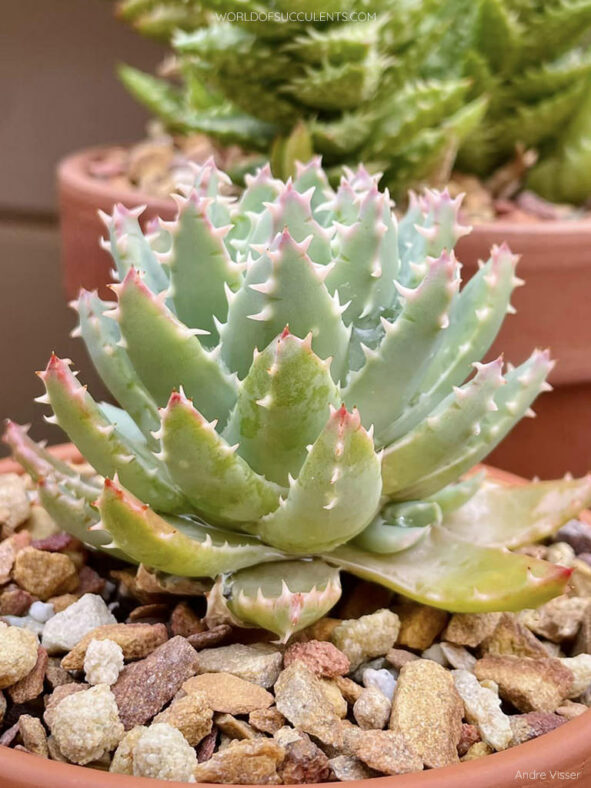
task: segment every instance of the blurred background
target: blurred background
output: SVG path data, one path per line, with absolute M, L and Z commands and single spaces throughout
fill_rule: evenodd
M 100 387 L 81 343 L 67 336 L 75 321 L 73 312 L 65 305 L 59 265 L 59 240 L 54 168 L 59 158 L 74 150 L 98 143 L 135 141 L 144 135 L 147 114 L 120 85 L 114 73 L 115 64 L 125 59 L 151 72 L 164 53 L 158 44 L 138 36 L 114 19 L 111 4 L 101 0 L 52 0 L 51 4 L 37 0 L 21 0 L 3 5 L 0 86 L 2 109 L 0 121 L 0 251 L 2 307 L 0 311 L 0 347 L 2 354 L 2 373 L 0 377 L 0 418 L 8 416 L 21 423 L 34 422 L 33 437 L 64 440 L 60 430 L 44 423 L 40 417 L 42 409 L 32 401 L 43 389 L 31 370 L 43 368 L 52 349 L 61 355 L 74 357 L 85 381 L 98 393 Z M 8 452 L 0 445 L 0 456 Z

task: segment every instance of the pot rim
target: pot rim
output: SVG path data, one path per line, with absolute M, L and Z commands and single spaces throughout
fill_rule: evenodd
M 435 788 L 457 788 L 472 781 L 481 788 L 496 788 L 505 784 L 514 784 L 519 778 L 516 772 L 564 772 L 581 773 L 591 761 L 591 714 L 589 710 L 577 718 L 542 736 L 520 745 L 476 760 L 425 771 L 396 776 L 396 788 L 421 788 L 426 785 Z M 41 785 L 58 788 L 148 788 L 155 785 L 155 779 L 116 774 L 46 759 L 0 746 L 0 771 L 3 783 L 11 788 L 35 788 Z M 54 445 L 50 450 L 62 459 L 78 463 L 83 457 L 72 443 Z M 350 788 L 389 788 L 392 784 L 392 775 L 347 783 Z M 527 483 L 524 479 L 494 466 L 480 465 L 501 483 Z M 22 472 L 20 466 L 10 458 L 0 459 L 0 473 Z M 185 788 L 189 783 L 158 781 L 172 788 Z M 583 512 L 582 518 L 591 524 L 591 512 Z M 326 783 L 310 784 L 307 788 L 326 788 Z M 541 784 L 535 778 L 533 784 Z
M 123 144 L 102 144 L 78 150 L 60 160 L 57 170 L 60 183 L 78 192 L 85 193 L 89 191 L 102 197 L 106 202 L 115 203 L 148 204 L 158 210 L 169 211 L 176 208 L 174 199 L 159 197 L 137 189 L 114 186 L 88 174 L 86 167 L 88 161 L 99 154 L 115 148 L 127 147 Z M 567 220 L 544 220 L 528 223 L 521 223 L 504 219 L 474 223 L 471 234 L 494 232 L 499 235 L 516 237 L 525 234 L 539 237 L 549 233 L 570 235 L 574 234 L 585 236 L 591 235 L 591 216 L 579 219 Z

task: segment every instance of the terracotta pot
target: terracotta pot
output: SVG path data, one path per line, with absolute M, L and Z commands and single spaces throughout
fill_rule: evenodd
M 448 767 L 403 776 L 378 778 L 348 783 L 351 788 L 431 788 L 514 788 L 518 786 L 591 786 L 591 713 L 588 711 L 578 718 L 539 738 L 514 748 L 477 760 Z M 155 780 L 112 774 L 44 759 L 0 746 L 0 785 L 4 788 L 136 788 L 148 788 L 155 785 Z M 63 444 L 52 449 L 60 458 L 75 462 L 82 458 L 73 444 Z M 491 476 L 502 483 L 519 483 L 525 481 L 510 473 L 484 465 Z M 19 466 L 10 459 L 0 461 L 0 473 L 19 471 Z M 161 782 L 171 788 L 186 788 L 187 783 Z M 582 518 L 591 524 L 591 512 L 584 512 Z
M 559 363 L 552 374 L 552 383 L 565 388 L 551 397 L 542 397 L 535 406 L 540 417 L 534 422 L 519 426 L 491 456 L 493 463 L 528 477 L 538 474 L 543 478 L 561 476 L 568 470 L 579 476 L 591 469 L 591 441 L 583 437 L 591 434 L 591 322 L 588 316 L 588 304 L 591 297 L 591 224 L 591 220 L 579 222 L 545 222 L 522 224 L 506 221 L 477 225 L 471 234 L 459 242 L 457 252 L 464 265 L 464 278 L 468 279 L 476 272 L 478 259 L 487 257 L 491 246 L 504 240 L 522 257 L 518 271 L 527 284 L 515 292 L 513 299 L 518 314 L 508 317 L 491 354 L 491 359 L 503 351 L 507 360 L 517 363 L 525 359 L 534 347 L 549 347 Z M 110 256 L 97 243 L 106 230 L 97 213 L 98 209 L 110 212 L 115 201 L 130 207 L 146 204 L 142 222 L 158 216 L 168 220 L 176 214 L 173 200 L 158 199 L 135 190 L 116 189 L 88 175 L 88 162 L 105 148 L 93 148 L 75 154 L 63 160 L 58 170 L 64 282 L 68 298 L 76 297 L 80 288 L 98 288 L 103 296 L 113 297 L 105 287 L 112 264 Z
M 98 214 L 99 209 L 111 214 L 114 203 L 121 203 L 130 209 L 139 205 L 147 205 L 140 220 L 142 225 L 157 216 L 167 220 L 174 218 L 176 211 L 175 203 L 170 199 L 163 199 L 132 189 L 115 188 L 89 175 L 87 166 L 99 154 L 104 151 L 105 147 L 96 147 L 72 154 L 60 162 L 57 173 L 62 249 L 62 261 L 64 284 L 68 299 L 77 298 L 80 288 L 92 290 L 96 288 L 103 297 L 112 298 L 112 294 L 105 286 L 111 281 L 110 272 L 113 263 L 110 255 L 99 246 L 99 239 L 106 235 L 106 229 Z

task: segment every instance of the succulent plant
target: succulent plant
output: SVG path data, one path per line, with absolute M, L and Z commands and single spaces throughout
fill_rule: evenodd
M 120 0 L 120 14 L 143 32 L 156 33 L 173 43 L 180 85 L 146 75 L 126 65 L 120 72 L 126 86 L 174 131 L 199 131 L 271 156 L 274 174 L 284 178 L 293 174 L 294 161 L 318 153 L 340 176 L 340 167 L 364 161 L 370 171 L 384 171 L 383 184 L 402 196 L 410 185 L 444 183 L 459 149 L 458 168 L 485 177 L 514 157 L 517 145 L 537 149 L 540 158 L 528 184 L 550 199 L 583 202 L 591 193 L 591 109 L 591 57 L 588 46 L 577 45 L 591 25 L 591 0 L 403 0 L 394 4 L 383 1 L 368 6 L 360 0 L 317 5 L 246 0 Z
M 536 351 L 522 365 L 503 371 L 502 359 L 480 364 L 510 307 L 517 258 L 505 246 L 495 248 L 475 276 L 460 290 L 460 267 L 452 251 L 456 240 L 470 230 L 458 223 L 459 200 L 433 190 L 412 199 L 408 212 L 398 223 L 389 196 L 363 168 L 348 172 L 334 191 L 316 159 L 285 184 L 271 176 L 268 165 L 249 178 L 240 198 L 223 196 L 227 178 L 210 161 L 197 173 L 194 187 L 178 199 L 177 220 L 152 224 L 144 235 L 137 220 L 141 212 L 118 206 L 105 219 L 118 280 L 113 304 L 83 290 L 76 304 L 81 335 L 96 367 L 119 406 L 95 402 L 64 360 L 52 355 L 42 378 L 53 416 L 97 473 L 80 473 L 33 442 L 22 427 L 9 423 L 5 435 L 16 457 L 38 482 L 41 501 L 62 526 L 89 544 L 172 576 L 210 578 L 209 615 L 266 627 L 284 639 L 327 612 L 340 596 L 339 571 L 344 570 L 426 603 L 458 612 L 532 608 L 562 591 L 570 570 L 507 549 L 550 535 L 591 501 L 591 477 L 505 486 L 469 472 L 530 409 L 552 366 L 547 352 Z

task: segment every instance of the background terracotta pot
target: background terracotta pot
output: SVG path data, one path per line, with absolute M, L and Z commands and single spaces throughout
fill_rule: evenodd
M 559 389 L 551 397 L 543 396 L 536 405 L 537 419 L 523 421 L 490 457 L 494 464 L 528 477 L 535 475 L 545 478 L 560 476 L 569 471 L 579 475 L 591 470 L 591 319 L 588 312 L 591 299 L 591 220 L 578 222 L 541 222 L 522 224 L 506 221 L 477 225 L 471 234 L 460 241 L 456 251 L 463 264 L 466 281 L 476 272 L 478 258 L 486 259 L 493 244 L 507 241 L 513 251 L 523 255 L 517 271 L 527 284 L 515 292 L 513 299 L 518 314 L 508 317 L 490 356 L 504 352 L 506 360 L 518 363 L 526 358 L 534 347 L 549 347 L 559 362 L 550 379 Z M 94 148 L 72 155 L 61 162 L 58 173 L 64 281 L 68 298 L 76 297 L 80 288 L 97 289 L 105 296 L 111 295 L 105 287 L 112 264 L 109 254 L 99 247 L 98 240 L 106 231 L 97 214 L 98 209 L 110 212 L 115 202 L 121 202 L 128 207 L 147 204 L 142 223 L 158 215 L 167 220 L 176 214 L 173 200 L 158 199 L 135 190 L 116 189 L 88 175 L 88 164 L 103 148 Z
M 591 220 L 584 221 L 538 222 L 527 224 L 505 221 L 476 225 L 471 234 L 458 242 L 457 255 L 464 265 L 463 274 L 467 280 L 476 272 L 478 259 L 486 259 L 492 246 L 506 241 L 514 253 L 522 255 L 517 271 L 526 284 L 514 292 L 512 302 L 518 313 L 507 318 L 489 356 L 493 358 L 503 351 L 507 360 L 517 364 L 524 360 L 534 347 L 548 347 L 558 362 L 550 377 L 556 392 L 541 397 L 534 406 L 538 418 L 532 420 L 524 419 L 489 458 L 492 463 L 528 477 L 538 474 L 542 478 L 558 476 L 569 470 L 578 475 L 591 471 L 591 322 L 589 308 L 591 301 Z
M 347 783 L 352 788 L 443 788 L 514 788 L 518 786 L 591 786 L 591 714 L 589 710 L 578 718 L 539 738 L 509 750 L 466 763 L 429 771 L 396 777 L 395 781 L 390 777 Z M 155 780 L 112 774 L 44 759 L 0 746 L 0 785 L 4 788 L 136 788 L 148 788 L 155 785 Z M 63 444 L 50 449 L 63 460 L 79 462 L 82 456 L 72 444 Z M 519 483 L 525 481 L 510 473 L 484 465 L 489 475 L 501 483 Z M 19 472 L 21 466 L 9 459 L 0 461 L 0 473 Z M 161 782 L 171 788 L 186 787 L 186 783 Z M 591 512 L 584 512 L 582 518 L 591 524 Z M 325 783 L 310 788 L 324 788 Z

